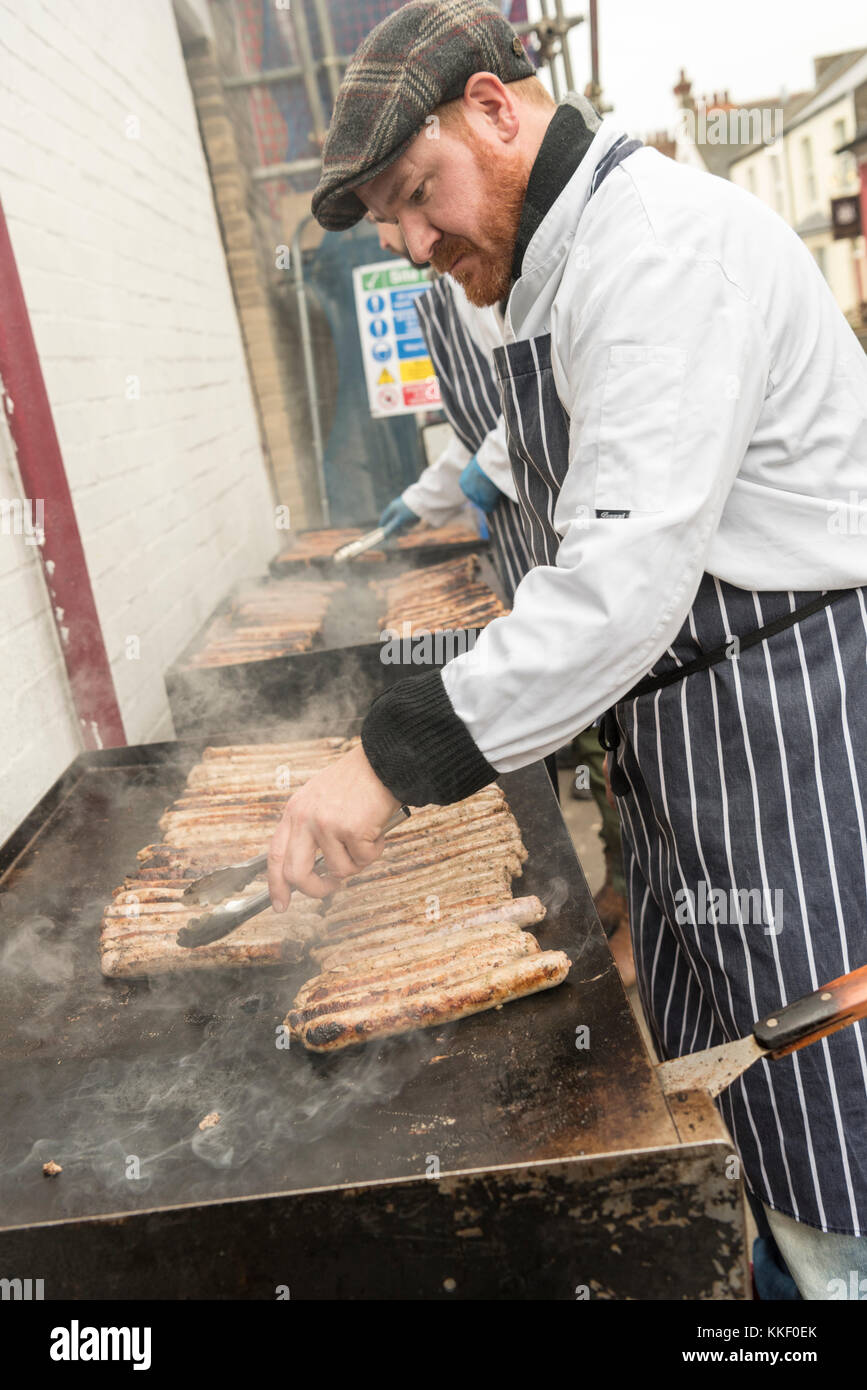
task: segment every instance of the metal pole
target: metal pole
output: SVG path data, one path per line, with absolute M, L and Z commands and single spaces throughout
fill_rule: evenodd
M 323 61 L 326 67 L 330 90 L 333 104 L 336 100 L 340 84 L 340 76 L 337 71 L 335 41 L 328 8 L 327 0 L 314 0 L 316 15 L 322 41 L 323 55 Z
M 28 510 L 20 519 L 41 564 L 83 744 L 86 749 L 120 747 L 127 743 L 111 667 L 36 344 L 5 218 L 0 204 L 0 407 L 6 413 L 25 497 L 19 500 Z M 4 524 L 8 527 L 8 510 L 15 499 L 5 499 Z
M 324 142 L 327 125 L 318 87 L 318 65 L 313 57 L 303 4 L 298 0 L 292 9 L 291 14 L 303 70 L 303 78 L 313 121 L 315 140 L 320 149 Z
M 562 90 L 559 73 L 554 60 L 553 55 L 548 61 L 548 66 L 550 74 L 554 99 L 558 104 L 562 99 Z M 540 7 L 543 20 L 550 20 L 550 15 L 548 0 L 540 0 Z
M 574 77 L 568 43 L 569 30 L 571 26 L 570 22 L 566 20 L 563 8 L 563 0 L 554 0 L 558 29 L 561 41 L 561 52 L 567 86 L 567 90 L 574 91 Z
M 318 487 L 323 526 L 328 527 L 330 523 L 330 509 L 326 488 L 324 468 L 324 451 L 319 413 L 318 386 L 314 361 L 301 246 L 301 238 L 304 228 L 314 219 L 309 215 L 299 223 L 294 235 L 291 248 L 291 257 L 295 281 L 306 384 L 309 398 Z
M 238 89 L 294 81 L 305 77 L 306 69 L 301 64 L 263 70 L 253 73 L 223 78 L 222 84 L 225 89 Z M 310 53 L 310 69 L 317 73 L 321 70 L 344 69 L 350 64 L 352 55 L 326 54 L 319 60 L 313 58 L 307 39 Z M 544 29 L 546 20 L 541 20 L 521 22 L 511 25 L 521 37 Z M 584 16 L 571 16 L 562 19 L 563 33 L 584 22 Z M 551 32 L 555 37 L 560 31 L 556 20 L 549 18 L 548 22 L 552 27 Z
M 598 96 L 602 94 L 599 79 L 598 32 L 598 0 L 589 0 L 590 8 L 590 31 L 592 96 L 594 100 Z
M 320 158 L 312 156 L 285 163 L 279 163 L 260 166 L 254 169 L 251 175 L 254 181 L 261 182 L 276 178 L 290 177 L 297 174 L 319 172 L 322 162 Z
M 304 75 L 304 69 L 299 65 L 263 70 L 256 73 L 223 78 L 222 85 L 226 90 L 235 89 L 242 89 L 255 86 L 269 85 L 297 79 Z

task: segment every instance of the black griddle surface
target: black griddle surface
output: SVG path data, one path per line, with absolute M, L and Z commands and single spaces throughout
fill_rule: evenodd
M 158 816 L 179 791 L 205 740 L 80 755 L 58 805 L 31 819 L 29 840 L 0 883 L 0 1197 L 4 1227 L 421 1175 L 434 1163 L 444 1172 L 677 1143 L 676 1134 L 609 955 L 586 885 L 543 767 L 528 768 L 501 779 L 530 854 L 514 894 L 537 893 L 550 906 L 546 920 L 534 928 L 544 948 L 566 950 L 575 964 L 564 986 L 459 1022 L 323 1057 L 277 1046 L 280 1026 L 298 986 L 314 972 L 310 964 L 191 974 L 132 982 L 104 979 L 99 972 L 98 941 L 102 908 L 144 844 L 159 839 Z M 219 1126 L 200 1132 L 199 1121 L 212 1110 L 222 1115 Z M 58 1178 L 46 1179 L 41 1166 L 51 1158 L 64 1167 Z M 575 1048 L 578 1025 L 590 1028 L 590 1048 Z M 210 741 L 257 741 L 251 734 Z

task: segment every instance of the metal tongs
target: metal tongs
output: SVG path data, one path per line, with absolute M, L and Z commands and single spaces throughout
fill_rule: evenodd
M 381 544 L 387 537 L 389 533 L 388 528 L 380 526 L 362 536 L 356 540 L 341 547 L 332 555 L 332 559 L 335 564 L 342 564 Z
M 191 948 L 209 944 L 224 937 L 246 921 L 264 911 L 270 904 L 270 893 L 267 889 L 246 898 L 230 896 L 237 893 L 267 868 L 267 855 L 263 855 L 215 870 L 194 881 L 183 891 L 182 900 L 186 905 L 220 903 L 214 911 L 193 919 L 178 931 L 176 941 L 179 946 Z M 405 820 L 410 814 L 409 808 L 403 804 L 391 817 L 384 828 L 384 834 Z M 313 867 L 315 872 L 324 862 L 324 857 L 320 852 L 315 858 Z

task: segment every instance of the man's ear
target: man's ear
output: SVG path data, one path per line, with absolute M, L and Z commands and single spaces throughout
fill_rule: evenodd
M 475 73 L 468 80 L 464 92 L 465 115 L 476 127 L 492 131 L 503 143 L 509 143 L 517 137 L 520 127 L 518 105 L 509 89 L 492 73 Z

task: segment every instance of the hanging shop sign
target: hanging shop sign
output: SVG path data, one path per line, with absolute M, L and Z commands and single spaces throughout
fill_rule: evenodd
M 833 233 L 834 239 L 855 238 L 861 234 L 861 219 L 860 194 L 839 197 L 831 200 L 831 206 Z

